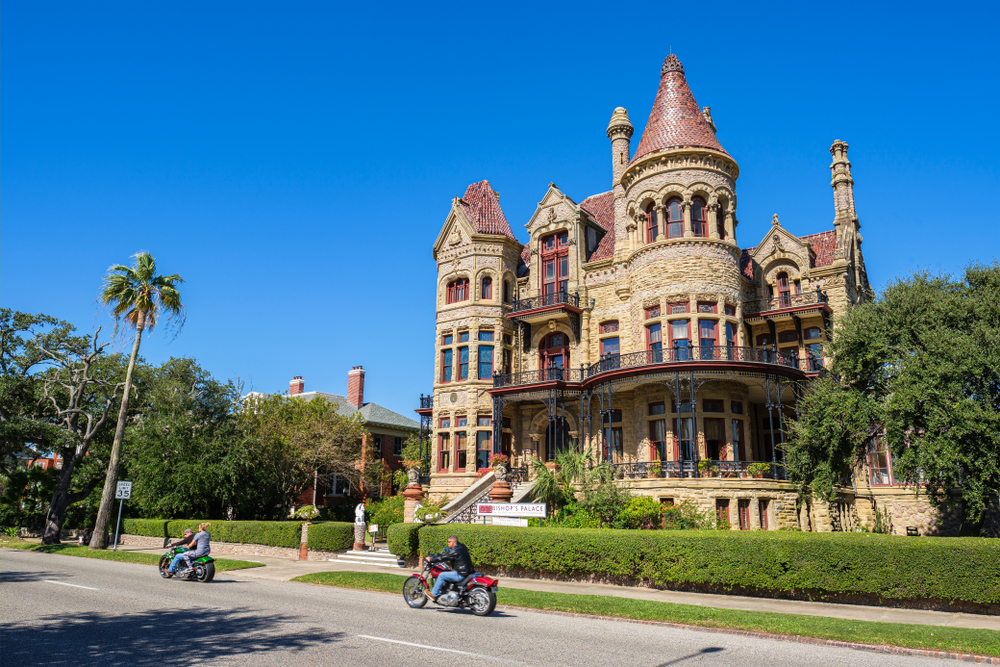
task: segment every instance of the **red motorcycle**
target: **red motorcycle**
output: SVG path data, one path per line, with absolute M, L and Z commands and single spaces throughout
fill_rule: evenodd
M 446 583 L 436 601 L 440 605 L 449 607 L 468 608 L 477 616 L 487 616 L 495 610 L 498 581 L 477 573 L 473 573 L 457 583 L 451 582 Z M 451 570 L 450 566 L 445 562 L 429 564 L 425 562 L 423 571 L 419 574 L 414 574 L 407 578 L 403 587 L 403 597 L 411 608 L 422 608 L 427 604 L 430 587 L 427 578 L 435 578 L 445 571 Z

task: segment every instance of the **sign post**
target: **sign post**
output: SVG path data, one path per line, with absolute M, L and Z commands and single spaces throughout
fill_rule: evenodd
M 116 489 L 116 499 L 120 499 L 120 505 L 113 550 L 117 551 L 119 536 L 121 517 L 124 500 L 130 498 L 132 483 L 131 481 L 118 481 Z

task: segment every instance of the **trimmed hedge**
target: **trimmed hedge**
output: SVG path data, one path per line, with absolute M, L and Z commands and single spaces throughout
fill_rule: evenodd
M 790 595 L 796 597 L 881 600 L 934 600 L 989 605 L 1000 605 L 1000 540 L 892 536 L 855 533 L 815 533 L 744 531 L 651 531 L 497 527 L 453 524 L 446 526 L 429 526 L 419 532 L 419 552 L 432 554 L 445 548 L 447 536 L 454 533 L 468 548 L 476 566 L 525 570 L 562 576 L 594 574 L 613 579 L 635 580 L 661 587 L 682 587 Z
M 389 552 L 402 559 L 415 558 L 419 556 L 420 550 L 420 540 L 418 531 L 425 524 L 415 523 L 402 523 L 390 525 L 387 534 L 387 544 Z
M 216 521 L 208 520 L 213 541 L 252 544 L 292 548 L 298 548 L 300 544 L 302 521 L 267 522 L 263 521 Z M 207 521 L 203 519 L 179 520 L 147 519 L 123 519 L 123 533 L 127 534 L 160 537 L 169 537 L 173 540 L 180 538 L 187 527 L 196 531 L 198 524 Z
M 311 524 L 308 529 L 307 544 L 309 549 L 332 551 L 339 551 L 352 548 L 354 540 L 354 523 L 338 522 L 322 522 Z

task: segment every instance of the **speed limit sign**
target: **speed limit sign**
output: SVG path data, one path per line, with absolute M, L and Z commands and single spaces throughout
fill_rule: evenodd
M 131 481 L 118 481 L 117 484 L 115 499 L 129 499 L 131 491 L 132 483 Z

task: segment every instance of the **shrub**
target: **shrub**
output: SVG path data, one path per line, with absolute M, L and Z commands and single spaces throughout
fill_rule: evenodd
M 389 551 L 393 554 L 402 559 L 414 558 L 418 557 L 420 552 L 419 539 L 419 531 L 423 524 L 413 523 L 408 524 L 395 524 L 390 526 L 387 535 L 387 543 Z
M 208 520 L 211 525 L 208 529 L 213 541 L 254 544 L 292 548 L 300 546 L 302 521 L 275 522 L 257 521 L 216 521 Z M 182 535 L 185 528 L 197 529 L 198 524 L 207 520 L 203 519 L 177 520 L 149 519 L 123 519 L 123 530 L 125 534 L 178 538 Z
M 719 518 L 709 510 L 702 511 L 695 502 L 689 499 L 684 501 L 678 505 L 665 507 L 663 516 L 664 528 L 673 530 L 706 529 L 715 528 Z
M 600 517 L 588 510 L 574 505 L 570 505 L 561 513 L 560 518 L 552 523 L 555 527 L 572 528 L 602 528 L 602 523 Z
M 822 599 L 928 600 L 1000 605 L 1000 542 L 975 538 L 924 538 L 852 533 L 803 533 L 768 531 L 676 531 L 570 530 L 551 528 L 515 528 L 453 524 L 446 526 L 429 526 L 419 531 L 419 552 L 432 553 L 443 550 L 448 535 L 454 533 L 468 548 L 476 567 L 517 568 L 557 576 L 596 575 L 613 579 L 635 580 L 661 587 L 691 587 L 804 596 Z
M 369 524 L 377 524 L 381 530 L 383 526 L 387 528 L 393 524 L 402 523 L 404 519 L 404 506 L 405 498 L 401 495 L 385 498 L 368 504 L 366 508 L 367 520 Z
M 352 523 L 338 522 L 323 522 L 310 525 L 308 530 L 307 545 L 309 549 L 329 551 L 341 551 L 352 548 L 354 540 L 354 527 Z
M 663 512 L 663 506 L 655 499 L 648 496 L 637 496 L 629 499 L 619 513 L 615 523 L 617 528 L 642 529 L 657 529 L 661 527 Z

